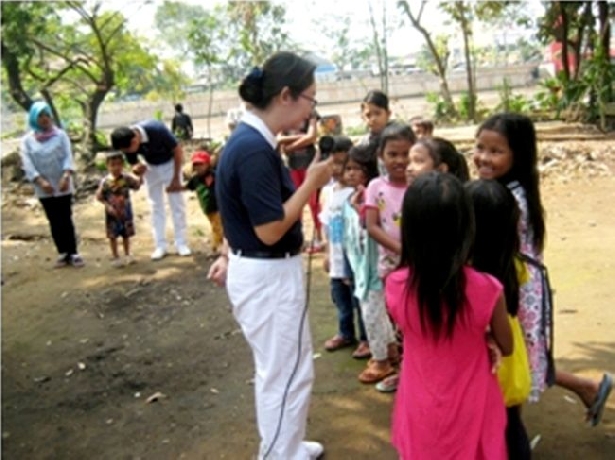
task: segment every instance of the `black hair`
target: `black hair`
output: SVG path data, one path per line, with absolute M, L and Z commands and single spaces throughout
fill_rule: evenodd
M 478 180 L 465 185 L 473 202 L 475 218 L 475 237 L 472 258 L 472 264 L 476 270 L 488 273 L 495 277 L 502 283 L 509 314 L 513 316 L 517 316 L 519 305 L 519 281 L 515 264 L 515 260 L 520 250 L 520 243 L 518 231 L 518 225 L 520 213 L 517 203 L 511 191 L 505 186 L 494 180 Z
M 176 112 L 181 112 L 183 111 L 183 107 L 181 103 L 176 103 L 174 107 Z
M 110 161 L 114 159 L 121 158 L 123 159 L 124 155 L 121 151 L 110 151 L 112 152 L 107 152 L 105 155 L 105 162 L 107 163 Z
M 465 291 L 466 279 L 463 270 L 469 259 L 474 238 L 474 220 L 472 203 L 468 194 L 459 180 L 451 174 L 432 171 L 418 176 L 411 186 L 405 192 L 402 210 L 402 244 L 400 266 L 411 267 L 411 272 L 406 287 L 406 295 L 415 291 L 423 331 L 429 324 L 437 340 L 443 334 L 448 338 L 452 337 L 457 319 L 461 315 L 466 299 Z
M 280 94 L 284 87 L 288 87 L 293 98 L 297 99 L 304 90 L 314 83 L 314 73 L 316 66 L 311 62 L 291 52 L 277 52 L 265 61 L 262 68 L 254 68 L 244 79 L 239 87 L 239 96 L 246 102 L 259 109 L 265 109 L 276 96 Z
M 512 154 L 512 166 L 509 172 L 503 177 L 496 179 L 505 185 L 516 180 L 525 189 L 528 211 L 528 223 L 533 231 L 533 245 L 537 251 L 542 252 L 544 245 L 546 231 L 544 217 L 544 209 L 541 201 L 540 190 L 538 164 L 537 142 L 534 124 L 529 118 L 523 115 L 510 113 L 500 113 L 492 116 L 481 124 L 476 133 L 476 137 L 484 130 L 495 131 L 506 138 Z
M 346 163 L 351 160 L 360 165 L 367 178 L 367 182 L 379 176 L 378 166 L 376 153 L 377 143 L 370 143 L 368 144 L 359 145 L 351 147 Z
M 111 142 L 113 149 L 120 149 L 129 147 L 133 138 L 136 136 L 135 132 L 129 127 L 120 127 L 113 130 L 110 136 Z
M 423 129 L 432 133 L 434 129 L 434 123 L 429 119 L 424 118 L 420 116 L 417 116 L 413 117 L 409 120 L 411 124 L 417 124 Z
M 365 97 L 362 102 L 361 107 L 362 107 L 366 104 L 372 104 L 382 109 L 389 111 L 389 100 L 387 95 L 383 92 L 379 90 L 370 90 Z
M 334 141 L 334 145 L 332 153 L 345 152 L 349 152 L 353 145 L 352 140 L 347 136 L 338 135 L 333 137 Z
M 379 137 L 379 153 L 382 154 L 387 142 L 393 140 L 406 140 L 413 144 L 415 143 L 417 139 L 415 134 L 411 127 L 404 123 L 398 122 L 389 122 Z
M 417 140 L 415 145 L 421 145 L 426 148 L 436 167 L 443 163 L 448 167 L 448 172 L 454 175 L 463 183 L 469 181 L 469 171 L 466 159 L 462 154 L 458 152 L 453 143 L 441 137 L 430 137 Z

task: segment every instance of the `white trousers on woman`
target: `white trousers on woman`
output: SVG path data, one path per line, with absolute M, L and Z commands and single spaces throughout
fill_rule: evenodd
M 301 256 L 295 256 L 284 259 L 256 259 L 230 254 L 227 276 L 227 289 L 235 318 L 239 324 L 252 351 L 255 365 L 255 401 L 258 428 L 261 440 L 259 458 L 263 459 L 273 442 L 273 446 L 265 460 L 307 460 L 311 457 L 302 443 L 304 439 L 312 386 L 314 378 L 312 344 L 307 314 L 302 324 L 302 314 L 305 307 L 305 297 L 302 260 Z M 298 365 L 295 375 L 288 384 L 298 358 Z M 285 392 L 286 398 L 283 413 L 281 408 Z M 275 440 L 277 427 L 281 426 L 279 434 Z
M 167 193 L 166 189 L 170 184 L 173 178 L 174 168 L 174 160 L 168 162 L 158 165 L 147 164 L 147 169 L 144 176 L 151 208 L 152 227 L 155 247 L 166 250 L 167 246 L 166 237 L 166 218 L 164 196 L 168 197 L 170 207 L 173 221 L 176 247 L 187 246 L 186 231 L 186 220 L 184 196 L 182 192 Z

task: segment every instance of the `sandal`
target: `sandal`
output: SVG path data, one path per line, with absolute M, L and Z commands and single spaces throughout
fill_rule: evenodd
M 399 381 L 399 374 L 395 373 L 387 377 L 383 380 L 376 384 L 375 388 L 379 391 L 385 393 L 395 392 L 397 389 Z
M 352 358 L 357 359 L 366 359 L 371 357 L 371 352 L 369 347 L 369 343 L 366 341 L 360 341 L 359 345 L 357 347 L 352 354 Z
M 590 423 L 593 428 L 600 423 L 608 397 L 613 387 L 613 377 L 609 374 L 604 374 L 598 389 L 598 393 L 594 402 L 587 412 Z
M 359 374 L 358 378 L 361 383 L 370 384 L 378 382 L 382 380 L 395 372 L 395 371 L 387 361 L 384 368 L 376 367 L 376 363 L 372 358 L 368 363 L 368 367 L 364 371 Z
M 324 347 L 327 351 L 333 351 L 347 347 L 352 345 L 356 342 L 354 340 L 342 338 L 344 337 L 337 335 L 330 339 L 325 342 Z

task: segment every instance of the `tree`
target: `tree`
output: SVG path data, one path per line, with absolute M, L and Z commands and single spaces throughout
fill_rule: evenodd
M 207 13 L 197 18 L 193 18 L 190 22 L 187 38 L 187 41 L 194 50 L 195 64 L 199 65 L 203 64 L 207 67 L 209 78 L 208 129 L 208 136 L 211 136 L 211 114 L 213 98 L 213 85 L 211 80 L 213 73 L 213 66 L 225 62 L 222 46 L 227 37 L 226 32 L 226 28 L 219 20 L 221 10 L 218 8 L 211 13 Z
M 164 0 L 162 4 L 157 8 L 154 23 L 160 34 L 160 38 L 179 54 L 179 58 L 193 57 L 192 53 L 194 49 L 191 45 L 190 41 L 186 39 L 186 31 L 190 28 L 193 21 L 201 18 L 206 15 L 206 10 L 200 5 L 194 5 L 179 1 Z
M 439 77 L 440 92 L 448 113 L 452 116 L 456 116 L 456 111 L 450 90 L 448 84 L 446 76 L 447 71 L 448 49 L 445 55 L 442 55 L 442 47 L 437 45 L 432 38 L 430 34 L 421 23 L 422 17 L 427 0 L 421 0 L 420 8 L 417 14 L 413 13 L 407 0 L 398 0 L 398 6 L 405 14 L 410 21 L 413 27 L 422 35 L 433 58 L 434 66 L 434 73 Z
M 228 26 L 228 36 L 233 38 L 229 54 L 236 67 L 244 70 L 256 65 L 260 66 L 274 52 L 285 49 L 289 50 L 297 48 L 285 30 L 286 16 L 285 6 L 267 1 L 240 1 L 238 2 L 228 2 L 227 6 Z
M 349 14 L 341 15 L 333 14 L 314 21 L 314 26 L 322 29 L 327 38 L 331 41 L 332 54 L 331 59 L 339 70 L 363 68 L 369 66 L 369 57 L 375 51 L 373 45 L 364 37 L 358 38 L 351 36 L 351 31 L 357 26 L 353 23 L 353 19 Z
M 126 85 L 132 85 L 151 76 L 147 73 L 155 68 L 158 59 L 144 50 L 134 36 L 124 30 L 125 18 L 118 12 L 101 12 L 102 2 L 65 1 L 53 3 L 53 10 L 45 9 L 46 2 L 2 2 L 2 48 L 8 50 L 9 61 L 2 60 L 13 98 L 24 110 L 28 110 L 37 91 L 51 106 L 58 124 L 60 120 L 54 101 L 63 100 L 65 105 L 78 106 L 82 115 L 82 140 L 85 146 L 83 155 L 85 160 L 90 160 L 99 147 L 96 137 L 96 128 L 98 111 L 107 94 L 120 82 Z M 23 22 L 14 24 L 15 18 Z
M 388 93 L 388 62 L 387 39 L 387 19 L 386 0 L 382 1 L 382 17 L 380 18 L 382 22 L 382 27 L 381 31 L 376 23 L 376 19 L 373 8 L 372 1 L 368 0 L 369 20 L 372 31 L 373 43 L 373 47 L 376 53 L 382 92 Z

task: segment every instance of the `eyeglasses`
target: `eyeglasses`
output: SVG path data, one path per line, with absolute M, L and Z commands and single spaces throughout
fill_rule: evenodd
M 313 108 L 314 107 L 318 104 L 318 101 L 315 99 L 311 97 L 304 94 L 299 94 L 299 98 L 300 97 L 307 100 L 311 102 Z

